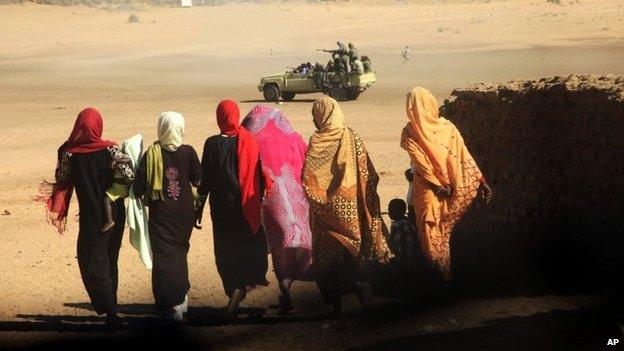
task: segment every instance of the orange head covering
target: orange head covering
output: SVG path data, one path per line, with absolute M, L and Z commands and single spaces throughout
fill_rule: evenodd
M 449 146 L 453 135 L 456 129 L 452 123 L 443 117 L 439 116 L 439 109 L 437 101 L 430 91 L 421 87 L 415 87 L 407 94 L 406 107 L 406 111 L 409 121 L 406 127 L 409 135 L 418 143 L 429 158 L 432 164 L 434 174 L 441 184 L 446 185 L 450 184 L 449 171 L 447 168 L 447 162 L 449 154 Z

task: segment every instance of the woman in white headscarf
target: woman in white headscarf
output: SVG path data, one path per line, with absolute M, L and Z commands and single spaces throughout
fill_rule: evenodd
M 161 114 L 158 123 L 158 141 L 154 142 L 146 152 L 137 171 L 133 190 L 136 196 L 145 196 L 149 205 L 149 230 L 153 261 L 152 277 L 153 291 L 157 307 L 168 313 L 170 317 L 177 321 L 183 321 L 188 302 L 187 295 L 189 289 L 187 257 L 190 237 L 194 222 L 194 205 L 192 187 L 198 187 L 201 180 L 202 170 L 196 151 L 189 145 L 182 144 L 184 129 L 184 117 L 176 112 L 169 111 Z

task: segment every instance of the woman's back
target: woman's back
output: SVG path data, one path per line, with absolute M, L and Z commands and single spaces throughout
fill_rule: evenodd
M 108 148 L 91 153 L 77 154 L 72 154 L 70 160 L 71 178 L 76 190 L 79 201 L 80 209 L 81 214 L 90 211 L 99 214 L 103 211 L 101 205 L 106 189 L 112 184 L 113 174 L 111 167 L 111 156 Z
M 291 134 L 275 133 L 271 133 L 271 129 L 276 129 L 271 123 L 261 132 L 254 135 L 255 139 L 258 143 L 260 156 L 264 167 L 279 168 L 285 164 L 290 165 L 296 179 L 301 179 L 301 174 L 305 158 L 306 146 L 301 136 L 296 132 Z M 280 176 L 278 172 L 275 176 Z
M 238 176 L 238 160 L 237 147 L 238 137 L 225 137 L 220 135 L 216 135 L 207 139 L 204 146 L 202 161 L 203 175 L 200 193 L 210 193 L 210 201 L 211 213 L 220 218 L 225 217 L 240 216 L 242 210 L 241 201 L 240 186 Z

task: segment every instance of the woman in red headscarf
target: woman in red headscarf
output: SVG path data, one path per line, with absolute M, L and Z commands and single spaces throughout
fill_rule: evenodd
M 77 250 L 77 257 L 83 282 L 96 312 L 107 315 L 106 323 L 109 328 L 117 328 L 121 324 L 117 315 L 117 286 L 118 276 L 117 261 L 124 228 L 125 216 L 123 199 L 113 204 L 114 227 L 104 232 L 101 231 L 104 220 L 103 200 L 106 190 L 112 185 L 114 172 L 116 177 L 132 181 L 135 172 L 126 164 L 112 162 L 124 156 L 114 142 L 101 139 L 103 123 L 100 113 L 95 108 L 86 108 L 78 115 L 69 138 L 59 147 L 57 165 L 55 173 L 55 184 L 43 183 L 42 194 L 38 199 L 46 204 L 48 221 L 55 226 L 60 234 L 64 232 L 71 198 L 75 188 L 79 205 L 79 228 Z
M 261 224 L 261 203 L 264 184 L 259 157 L 258 146 L 252 134 L 239 125 L 240 113 L 238 105 L 234 101 L 224 100 L 217 107 L 217 122 L 221 133 L 207 139 L 204 146 L 202 161 L 203 175 L 199 192 L 201 205 L 197 215 L 197 224 L 201 223 L 201 210 L 209 194 L 216 263 L 226 293 L 230 299 L 226 312 L 228 319 L 237 317 L 239 303 L 244 299 L 247 292 L 257 286 L 267 285 L 266 274 L 268 268 L 266 239 Z

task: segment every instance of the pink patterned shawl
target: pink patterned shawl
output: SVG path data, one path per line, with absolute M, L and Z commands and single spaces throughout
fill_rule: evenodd
M 266 231 L 269 248 L 274 258 L 274 265 L 277 257 L 278 265 L 283 267 L 275 267 L 278 277 L 296 279 L 303 275 L 309 266 L 311 258 L 311 233 L 309 225 L 309 205 L 302 187 L 301 177 L 307 146 L 301 135 L 296 132 L 282 112 L 267 105 L 257 105 L 251 110 L 241 124 L 253 134 L 258 144 L 263 171 L 268 179 L 266 193 L 263 203 L 263 222 Z M 285 249 L 296 249 L 296 255 L 288 254 Z

